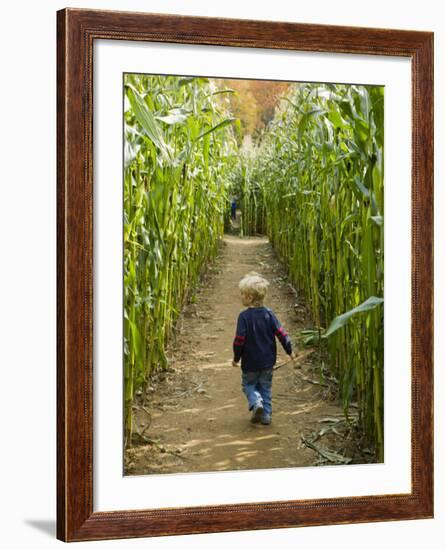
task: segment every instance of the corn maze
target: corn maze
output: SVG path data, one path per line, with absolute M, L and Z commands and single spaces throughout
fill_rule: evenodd
M 124 336 L 125 442 L 130 445 L 133 426 L 132 406 L 136 393 L 146 386 L 152 373 L 167 368 L 166 351 L 175 323 L 208 265 L 216 258 L 230 214 L 230 197 L 236 194 L 241 215 L 241 236 L 266 235 L 287 271 L 291 283 L 306 300 L 313 322 L 304 332 L 305 344 L 322 347 L 328 354 L 330 376 L 338 382 L 338 398 L 347 419 L 352 403 L 378 462 L 383 460 L 383 391 L 384 186 L 383 130 L 384 98 L 382 87 L 326 84 L 290 84 L 285 94 L 277 99 L 274 117 L 256 136 L 253 148 L 244 149 L 240 137 L 240 123 L 230 109 L 230 98 L 234 91 L 207 78 L 171 77 L 126 74 L 124 84 Z

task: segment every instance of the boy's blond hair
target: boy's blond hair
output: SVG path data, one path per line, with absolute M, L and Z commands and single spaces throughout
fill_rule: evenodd
M 263 304 L 269 283 L 266 279 L 256 272 L 253 271 L 246 274 L 241 280 L 239 284 L 239 288 L 242 294 L 246 296 L 250 297 L 250 305 L 257 307 L 262 306 Z

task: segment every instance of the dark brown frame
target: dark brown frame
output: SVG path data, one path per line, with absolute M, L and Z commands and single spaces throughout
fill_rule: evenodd
M 57 12 L 57 146 L 58 206 L 57 225 L 58 313 L 57 446 L 57 537 L 63 541 L 89 540 L 291 527 L 301 526 L 425 518 L 433 518 L 433 33 L 425 32 L 316 25 L 70 9 Z M 177 508 L 106 512 L 93 512 L 93 243 L 92 96 L 93 42 L 97 39 L 104 39 L 214 45 L 409 57 L 412 62 L 412 370 L 412 493 L 402 494 Z

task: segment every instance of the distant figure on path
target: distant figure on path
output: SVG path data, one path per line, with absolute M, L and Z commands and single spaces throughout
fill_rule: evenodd
M 234 358 L 232 362 L 232 367 L 237 367 L 241 358 L 242 380 L 242 388 L 247 398 L 249 409 L 252 413 L 251 422 L 256 423 L 260 422 L 264 425 L 271 425 L 272 415 L 272 380 L 273 370 L 276 360 L 276 344 L 275 337 L 277 337 L 286 353 L 294 360 L 295 358 L 290 339 L 271 309 L 263 306 L 263 302 L 269 285 L 268 281 L 255 272 L 251 272 L 244 276 L 239 284 L 242 304 L 248 308 L 240 313 L 237 322 L 236 334 L 233 344 Z
M 236 199 L 234 198 L 233 197 L 231 204 L 231 214 L 232 220 L 236 220 L 236 207 L 237 207 L 236 203 Z

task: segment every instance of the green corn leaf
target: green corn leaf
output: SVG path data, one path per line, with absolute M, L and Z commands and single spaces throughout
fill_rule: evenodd
M 371 219 L 379 226 L 383 226 L 384 221 L 383 220 L 383 216 L 378 215 L 376 216 L 371 216 Z
M 222 90 L 219 90 L 212 93 L 205 97 L 209 97 L 222 94 L 227 94 L 225 93 L 232 94 L 237 94 L 237 92 L 235 90 L 231 89 L 226 89 Z
M 194 140 L 195 142 L 199 140 L 205 136 L 230 124 L 234 123 L 237 119 L 235 118 L 229 118 L 225 120 L 216 125 L 210 129 L 206 131 L 201 134 Z
M 178 82 L 178 86 L 183 86 L 191 83 L 196 80 L 196 77 L 182 77 Z
M 162 132 L 157 123 L 155 118 L 143 101 L 138 93 L 131 88 L 127 88 L 127 95 L 137 120 L 145 131 L 148 137 L 160 150 L 166 159 L 170 161 L 170 154 L 165 142 Z
M 138 362 L 142 362 L 143 355 L 142 346 L 142 340 L 140 332 L 136 324 L 128 318 L 128 320 L 132 337 L 133 345 L 136 357 Z
M 156 120 L 159 120 L 169 125 L 178 124 L 184 122 L 188 117 L 190 113 L 182 109 L 172 109 L 167 115 L 163 116 L 155 116 Z
M 347 312 L 340 315 L 334 318 L 329 327 L 322 337 L 327 338 L 328 337 L 346 324 L 352 316 L 358 313 L 369 311 L 377 307 L 383 303 L 384 299 L 378 297 L 372 296 L 363 303 Z

